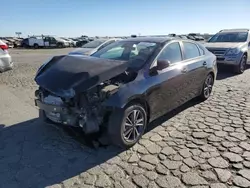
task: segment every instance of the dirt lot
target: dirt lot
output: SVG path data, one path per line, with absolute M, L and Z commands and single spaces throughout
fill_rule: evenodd
M 11 54 L 15 63 L 14 70 L 0 74 L 0 188 L 7 188 L 50 187 L 57 188 L 104 187 L 125 188 L 142 187 L 155 188 L 159 187 L 168 188 L 175 188 L 188 187 L 203 188 L 250 187 L 250 69 L 242 75 L 236 75 L 223 71 L 219 73 L 212 97 L 208 101 L 201 103 L 195 100 L 188 103 L 152 123 L 149 130 L 137 144 L 129 150 L 123 151 L 112 146 L 93 148 L 83 144 L 76 135 L 72 135 L 62 129 L 47 125 L 37 119 L 38 114 L 33 102 L 33 97 L 36 86 L 33 79 L 38 67 L 52 55 L 68 53 L 71 49 L 61 50 L 10 50 Z

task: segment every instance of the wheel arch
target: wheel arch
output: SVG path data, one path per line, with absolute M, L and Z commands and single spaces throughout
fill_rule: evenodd
M 145 130 L 149 120 L 148 117 L 149 115 L 148 110 L 149 112 L 149 107 L 146 100 L 142 97 L 132 97 L 134 98 L 130 100 L 122 107 L 115 108 L 111 113 L 108 119 L 107 128 L 107 134 L 112 142 L 114 144 L 123 148 L 129 148 L 135 144 L 140 138 Z M 128 108 L 136 104 L 142 106 L 146 112 L 147 118 L 147 122 L 141 135 L 134 141 L 130 143 L 129 144 L 126 140 L 125 142 L 124 139 L 122 135 L 121 123 L 121 119 L 123 121 L 124 116 L 124 112 L 126 108 Z
M 142 106 L 145 110 L 147 114 L 147 120 L 149 123 L 151 110 L 149 105 L 147 101 L 144 97 L 140 96 L 137 96 L 131 99 L 125 104 L 124 108 L 125 108 L 131 105 L 131 104 L 135 104 L 136 103 L 142 105 Z
M 248 59 L 248 52 L 246 50 L 243 54 L 243 57 L 245 54 Z
M 212 71 L 210 71 L 207 75 L 211 74 L 213 77 L 213 79 L 215 79 L 215 73 Z M 214 80 L 214 81 L 215 81 L 216 80 Z
M 214 80 L 215 83 L 216 76 L 215 78 L 215 74 L 212 70 L 210 71 L 209 71 L 204 79 L 203 83 L 200 89 L 200 93 L 199 91 L 200 95 L 202 92 L 205 80 L 207 77 L 207 76 L 211 74 Z
M 35 49 L 39 48 L 39 44 L 38 43 L 34 43 L 33 46 L 34 50 Z

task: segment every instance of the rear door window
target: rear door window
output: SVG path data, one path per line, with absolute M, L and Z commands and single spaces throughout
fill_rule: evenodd
M 200 51 L 197 46 L 196 44 L 189 42 L 183 42 L 183 49 L 184 55 L 184 59 L 190 59 L 195 58 L 200 56 Z
M 203 49 L 199 44 L 198 46 L 198 50 L 199 48 L 200 55 L 205 55 L 205 51 Z

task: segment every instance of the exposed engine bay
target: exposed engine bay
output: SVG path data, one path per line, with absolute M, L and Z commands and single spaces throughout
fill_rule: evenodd
M 43 113 L 43 117 L 53 123 L 63 124 L 72 126 L 81 127 L 85 133 L 89 133 L 98 132 L 101 124 L 105 123 L 107 117 L 110 112 L 102 105 L 102 101 L 103 102 L 116 92 L 122 85 L 127 83 L 135 79 L 138 73 L 135 72 L 129 72 L 127 71 L 113 78 L 103 82 L 84 92 L 77 94 L 72 98 L 65 98 L 57 96 L 54 94 L 41 87 L 37 90 L 35 94 L 37 98 L 36 104 L 40 109 L 40 113 Z

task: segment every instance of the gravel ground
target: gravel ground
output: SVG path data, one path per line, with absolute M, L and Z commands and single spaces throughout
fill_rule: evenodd
M 37 119 L 37 111 L 33 103 L 33 94 L 36 87 L 33 80 L 37 68 L 52 55 L 68 53 L 71 49 L 63 49 L 59 50 L 10 50 L 15 63 L 14 70 L 6 72 L 0 75 L 0 87 L 1 91 L 0 106 L 0 187 L 7 188 L 18 187 L 25 188 L 29 187 L 78 188 L 104 187 L 121 188 L 145 187 L 152 188 L 180 188 L 184 187 L 201 188 L 223 188 L 250 187 L 250 69 L 242 75 L 236 75 L 223 71 L 219 73 L 212 97 L 205 102 L 200 103 L 194 100 L 182 106 L 176 110 L 157 120 L 150 125 L 150 129 L 134 147 L 127 151 L 123 151 L 113 146 L 93 148 L 81 143 L 81 135 L 72 135 L 62 129 L 47 125 Z

